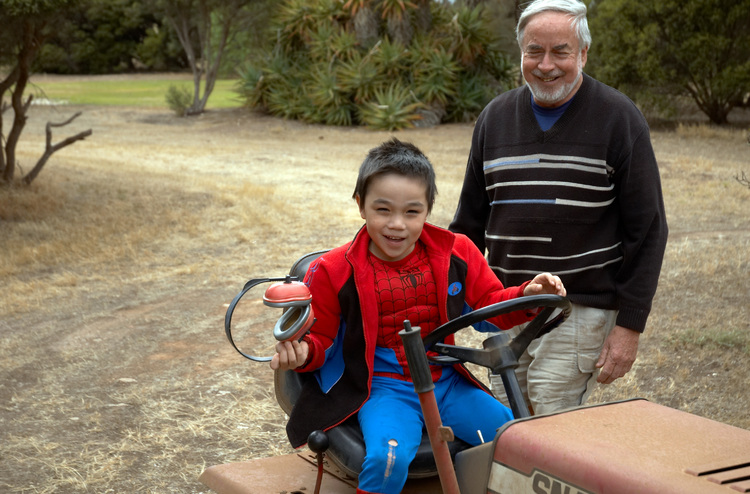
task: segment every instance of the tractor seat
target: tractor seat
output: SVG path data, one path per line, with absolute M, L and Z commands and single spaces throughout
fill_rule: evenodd
M 327 454 L 328 458 L 340 469 L 353 478 L 357 478 L 361 470 L 365 455 L 365 447 L 363 437 L 355 414 L 342 424 L 327 431 L 330 444 Z M 299 395 L 304 384 L 309 380 L 316 381 L 313 375 L 306 373 L 298 373 L 292 370 L 285 371 L 277 370 L 274 374 L 274 383 L 276 399 L 283 410 L 289 415 Z M 409 468 L 408 478 L 415 479 L 437 476 L 437 470 L 431 448 L 428 434 L 424 430 L 421 443 L 416 455 Z M 289 274 L 295 276 L 302 280 L 312 262 L 326 252 L 325 250 L 310 253 L 302 257 L 294 263 Z M 449 443 L 449 447 L 452 458 L 460 451 L 471 446 L 466 442 L 458 439 Z

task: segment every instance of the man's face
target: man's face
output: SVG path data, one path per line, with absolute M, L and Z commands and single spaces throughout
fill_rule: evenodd
M 524 79 L 531 90 L 537 104 L 544 107 L 557 107 L 569 101 L 581 85 L 583 68 L 587 59 L 587 49 L 581 50 L 569 15 L 557 12 L 543 12 L 533 17 L 527 24 L 523 34 L 522 49 L 522 71 Z

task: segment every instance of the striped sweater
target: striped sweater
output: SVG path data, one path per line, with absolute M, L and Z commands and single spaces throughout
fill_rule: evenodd
M 497 96 L 483 111 L 476 124 L 463 187 L 455 216 L 449 229 L 466 234 L 487 256 L 489 263 L 504 285 L 511 286 L 547 270 L 561 277 L 573 302 L 587 306 L 619 310 L 617 324 L 640 332 L 644 329 L 656 288 L 668 233 L 657 164 L 651 144 L 648 126 L 643 116 L 626 96 L 584 74 L 583 82 L 571 104 L 552 128 L 545 132 L 541 130 L 532 111 L 530 90 L 524 86 Z

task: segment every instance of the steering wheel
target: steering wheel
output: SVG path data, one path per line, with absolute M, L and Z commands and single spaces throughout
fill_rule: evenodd
M 501 375 L 515 419 L 530 415 L 514 371 L 518 364 L 518 360 L 532 341 L 548 333 L 568 318 L 571 312 L 571 303 L 567 298 L 556 295 L 535 295 L 533 296 L 521 297 L 501 302 L 467 313 L 444 324 L 423 338 L 424 349 L 436 352 L 439 356 L 428 356 L 429 360 L 441 364 L 450 364 L 470 362 L 490 369 L 492 373 Z M 543 308 L 537 316 L 513 339 L 506 333 L 502 332 L 485 340 L 483 344 L 483 349 L 469 348 L 446 344 L 441 342 L 445 338 L 463 328 L 492 317 L 520 310 L 536 309 Z M 551 318 L 556 309 L 561 310 Z

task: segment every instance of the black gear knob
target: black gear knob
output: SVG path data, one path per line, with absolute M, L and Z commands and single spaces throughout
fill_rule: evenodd
M 308 446 L 310 450 L 316 453 L 323 453 L 328 449 L 329 445 L 329 439 L 327 435 L 324 431 L 320 430 L 314 430 L 308 437 Z

